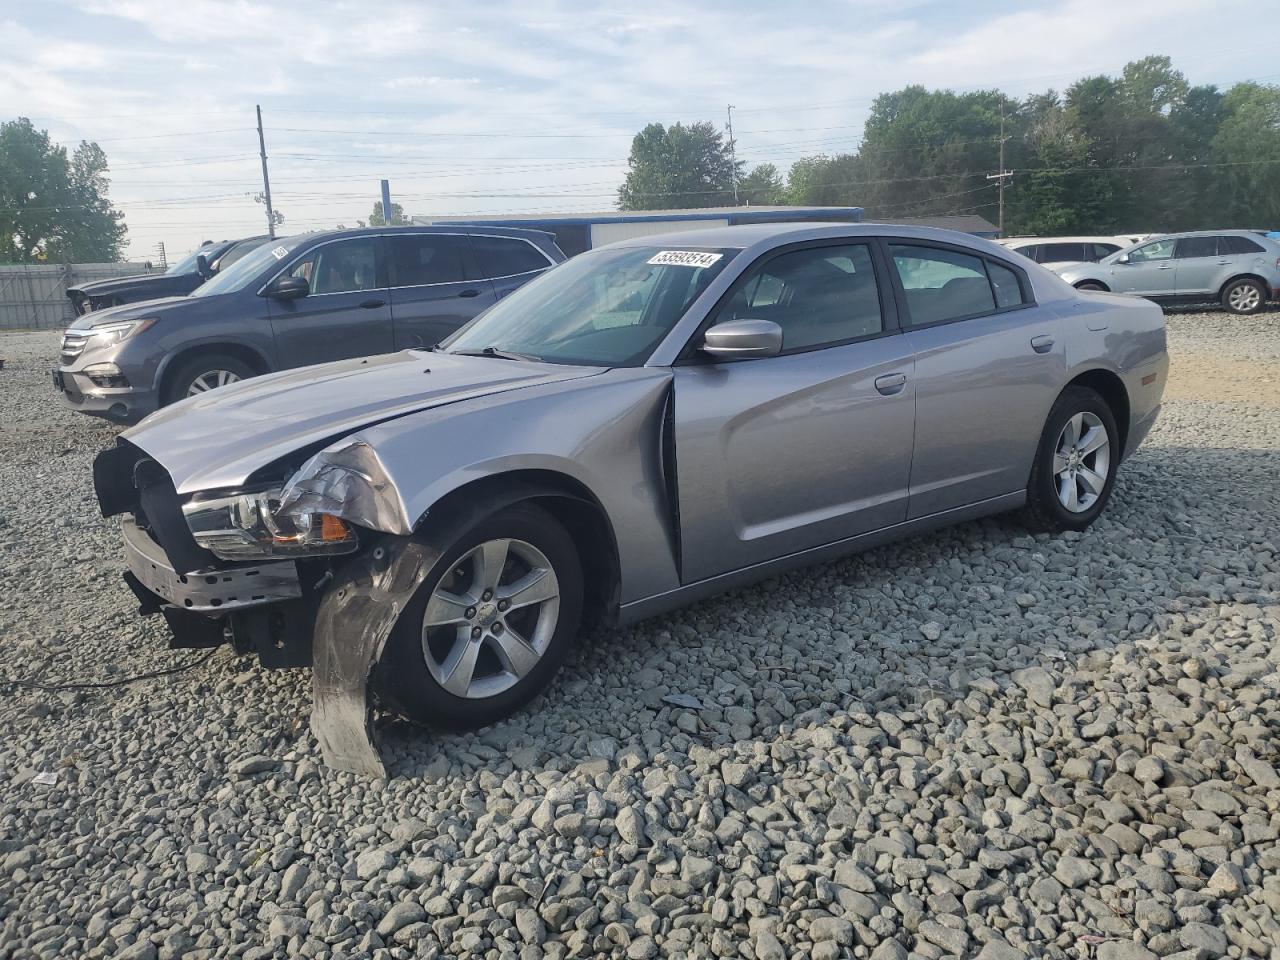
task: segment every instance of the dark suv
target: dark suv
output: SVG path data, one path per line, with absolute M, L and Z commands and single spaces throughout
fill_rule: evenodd
M 207 242 L 199 249 L 171 266 L 163 273 L 115 277 L 67 288 L 67 294 L 77 315 L 111 307 L 148 300 L 188 294 L 221 270 L 230 266 L 266 242 L 269 238 L 264 235 L 244 239 Z
M 391 227 L 314 233 L 276 240 L 260 247 L 185 296 L 109 309 L 79 317 L 65 333 L 53 381 L 67 403 L 79 411 L 125 423 L 134 422 L 165 404 L 255 375 L 327 361 L 432 346 L 511 291 L 566 258 L 547 233 L 509 228 Z

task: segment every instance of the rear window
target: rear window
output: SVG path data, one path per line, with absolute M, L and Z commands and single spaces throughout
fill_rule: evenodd
M 516 275 L 545 269 L 550 266 L 548 259 L 530 243 L 521 239 L 478 235 L 471 238 L 472 247 L 475 251 L 482 278 L 497 278 Z
M 1249 238 L 1233 235 L 1229 235 L 1220 238 L 1223 244 L 1223 253 L 1236 254 L 1242 254 L 1265 253 L 1265 248 Z
M 1038 260 L 1043 263 L 1067 261 L 1081 261 L 1087 259 L 1083 243 L 1049 243 L 1043 245 Z

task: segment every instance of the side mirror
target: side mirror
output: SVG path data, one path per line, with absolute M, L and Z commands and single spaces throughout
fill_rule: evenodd
M 309 284 L 306 278 L 302 277 L 280 276 L 266 289 L 266 295 L 281 300 L 293 300 L 305 297 L 310 293 Z
M 706 331 L 701 349 L 709 355 L 722 359 L 775 357 L 781 352 L 783 344 L 783 333 L 779 325 L 772 321 L 760 319 L 739 319 L 716 324 Z
M 209 264 L 207 257 L 203 254 L 198 254 L 196 260 L 196 265 L 197 273 L 203 278 L 208 279 L 213 275 L 213 271 Z
M 1120 264 L 1128 264 L 1131 262 L 1129 256 L 1126 254 L 1116 259 L 1115 263 Z

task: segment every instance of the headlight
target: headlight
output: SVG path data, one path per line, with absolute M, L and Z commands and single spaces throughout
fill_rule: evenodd
M 358 542 L 355 530 L 344 520 L 331 514 L 303 509 L 281 510 L 281 489 L 243 492 L 225 496 L 193 499 L 182 506 L 186 521 L 197 543 L 221 559 L 235 560 L 343 554 L 356 550 Z
M 152 317 L 141 319 L 111 322 L 92 327 L 86 332 L 89 337 L 93 338 L 93 347 L 100 348 L 112 345 L 146 330 L 156 322 L 157 318 Z
M 362 527 L 402 535 L 412 533 L 399 492 L 386 473 L 375 450 L 359 436 L 346 438 L 317 453 L 301 466 L 281 491 L 282 508 L 285 512 L 314 511 L 340 517 Z

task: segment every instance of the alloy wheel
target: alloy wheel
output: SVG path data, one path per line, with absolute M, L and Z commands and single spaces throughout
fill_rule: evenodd
M 427 668 L 437 683 L 452 695 L 470 700 L 495 696 L 511 688 L 533 670 L 547 650 L 557 626 L 561 591 L 554 568 L 544 554 L 530 543 L 516 539 L 496 539 L 481 543 L 458 560 L 434 587 L 423 614 L 422 649 Z
M 1053 471 L 1058 498 L 1063 507 L 1073 513 L 1084 513 L 1092 507 L 1104 491 L 1110 470 L 1110 440 L 1106 427 L 1097 415 L 1087 410 L 1070 417 L 1061 432 L 1056 445 L 1053 461 Z
M 232 370 L 219 369 L 205 372 L 196 377 L 191 383 L 187 392 L 187 396 L 195 396 L 207 391 L 239 381 L 241 377 Z
M 1250 283 L 1241 283 L 1230 290 L 1228 297 L 1228 302 L 1231 308 L 1239 312 L 1246 312 L 1256 309 L 1261 299 L 1261 294 L 1257 287 Z

